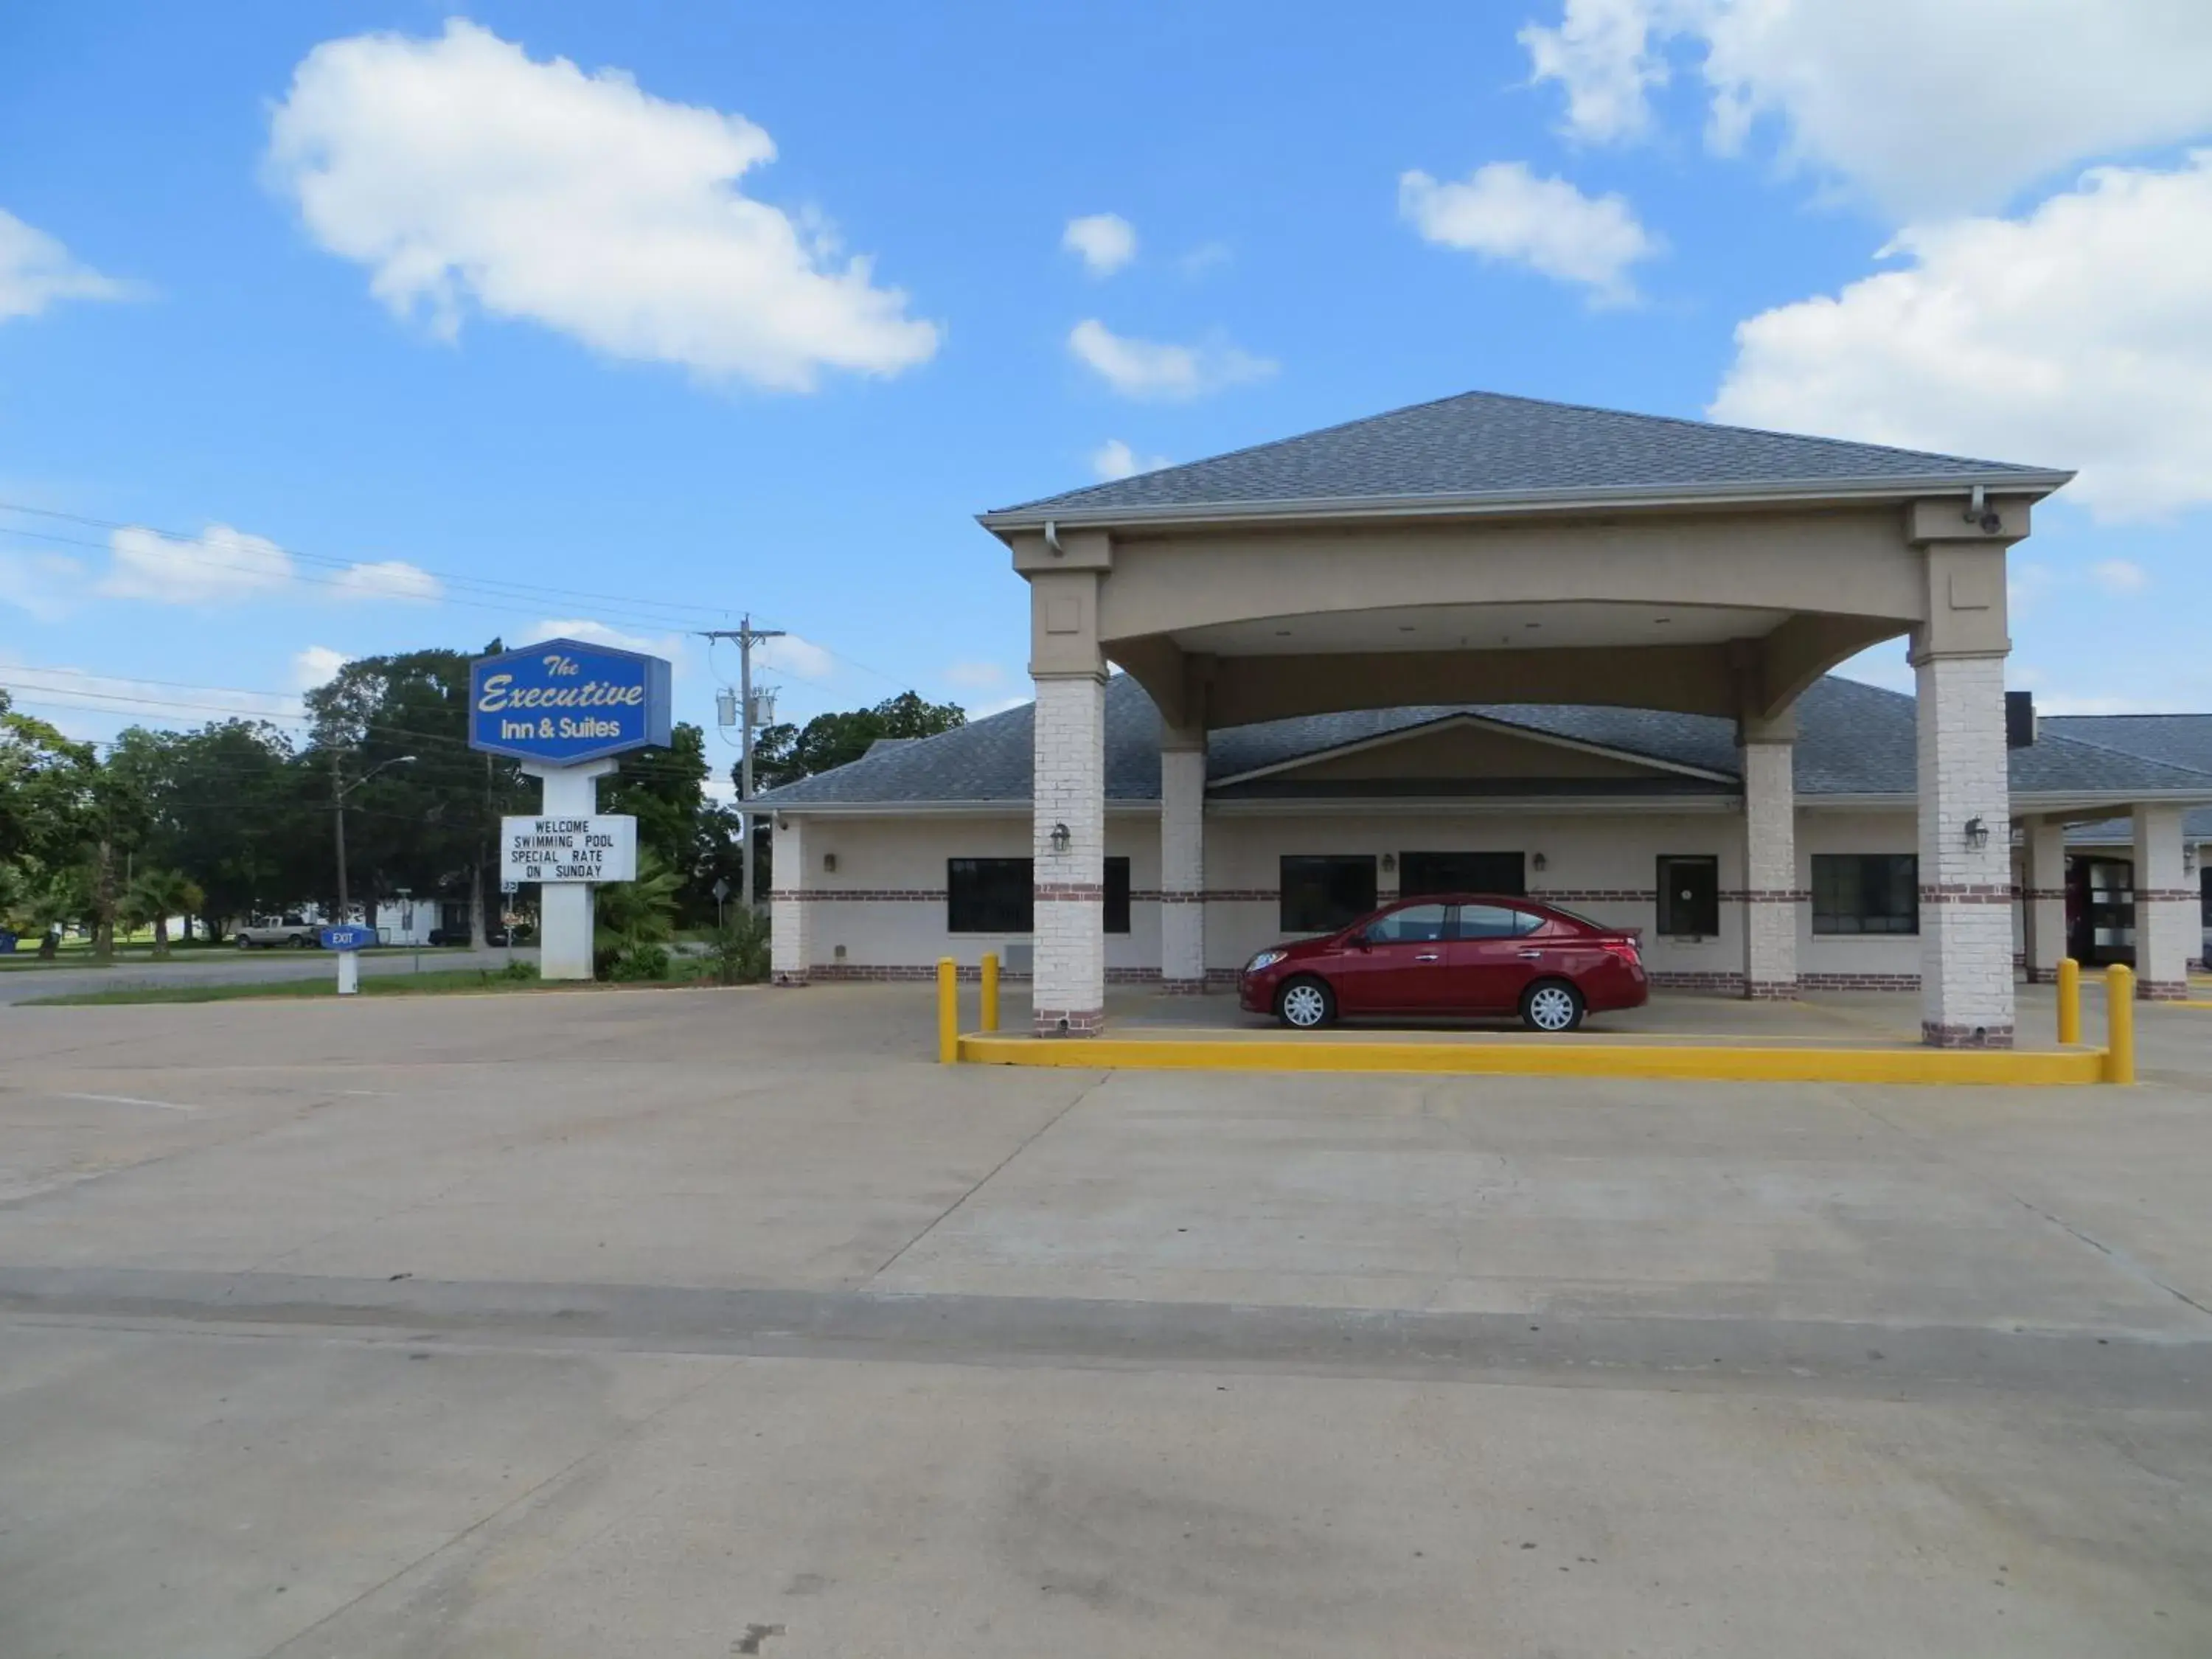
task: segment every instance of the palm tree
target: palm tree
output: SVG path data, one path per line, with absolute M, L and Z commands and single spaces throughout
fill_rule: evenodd
M 640 851 L 635 880 L 602 885 L 596 890 L 594 949 L 603 975 L 616 978 L 659 978 L 667 971 L 666 944 L 673 938 L 675 903 L 682 877 L 651 850 Z
M 149 868 L 137 876 L 124 897 L 122 910 L 126 920 L 133 927 L 150 921 L 155 933 L 153 953 L 157 959 L 169 956 L 167 922 L 169 916 L 197 913 L 206 902 L 203 888 L 180 872 L 172 869 Z

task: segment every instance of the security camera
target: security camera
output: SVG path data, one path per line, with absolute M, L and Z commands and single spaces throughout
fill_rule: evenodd
M 1985 511 L 1978 517 L 1978 524 L 1982 532 L 1987 534 L 1995 534 L 2002 528 L 2002 521 L 1999 514 L 1994 511 Z

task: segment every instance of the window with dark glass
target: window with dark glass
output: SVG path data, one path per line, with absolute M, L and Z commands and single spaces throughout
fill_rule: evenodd
M 1103 930 L 1106 933 L 1128 933 L 1130 930 L 1131 860 L 1126 857 L 1107 857 L 1104 861 Z
M 955 859 L 948 860 L 948 931 L 956 933 L 1028 933 L 1033 927 L 1033 891 L 1032 860 L 1012 858 Z
M 1916 854 L 1814 854 L 1812 859 L 1813 931 L 1817 934 L 1913 934 L 1918 932 L 1917 862 Z
M 1719 899 L 1717 858 L 1711 856 L 1661 855 L 1656 860 L 1657 933 L 1678 938 L 1714 936 L 1719 932 Z
M 1506 907 L 1468 904 L 1456 907 L 1452 937 L 1460 940 L 1516 938 L 1533 932 L 1542 925 L 1542 917 L 1535 913 Z
M 1376 860 L 1371 855 L 1285 855 L 1279 862 L 1280 927 L 1286 933 L 1330 933 L 1346 926 L 1376 906 Z
M 1410 905 L 1379 918 L 1366 929 L 1365 937 L 1370 943 L 1421 943 L 1442 941 L 1446 936 L 1447 908 L 1441 903 Z

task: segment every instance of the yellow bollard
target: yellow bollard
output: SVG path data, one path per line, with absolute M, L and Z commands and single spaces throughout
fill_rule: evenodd
M 2070 957 L 2060 960 L 2057 972 L 2057 1040 L 2061 1046 L 2078 1044 L 2081 1041 L 2080 964 Z
M 2134 1005 L 2135 998 L 2135 975 L 2133 970 L 2122 963 L 2109 967 L 2106 977 L 2108 1038 L 2105 1065 L 2105 1082 L 2129 1085 L 2135 1082 Z
M 988 1033 L 1000 1030 L 1000 962 L 995 953 L 986 953 L 981 957 L 980 971 L 981 985 L 980 1030 Z
M 957 965 L 951 957 L 939 959 L 937 970 L 939 1056 L 941 1064 L 950 1065 L 957 1062 L 958 1037 Z

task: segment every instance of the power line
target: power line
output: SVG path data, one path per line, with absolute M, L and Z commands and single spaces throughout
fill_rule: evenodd
M 412 568 L 445 585 L 509 601 L 506 606 L 441 595 L 440 601 L 510 616 L 557 600 L 575 600 L 622 607 L 617 619 L 638 628 L 681 628 L 687 617 L 728 617 L 728 608 L 462 575 L 413 563 Z M 251 563 L 216 558 L 191 532 L 112 520 L 0 500 L 0 510 L 112 531 L 140 530 L 172 543 L 167 552 L 220 568 L 249 573 L 260 568 Z M 266 543 L 288 557 L 343 571 L 374 567 L 380 561 L 344 558 Z M 0 525 L 0 532 L 94 550 L 112 550 L 111 544 Z M 811 639 L 806 642 L 837 661 L 895 685 L 907 681 Z M 361 584 L 341 578 L 317 578 L 293 573 L 292 579 L 328 586 L 358 588 Z

